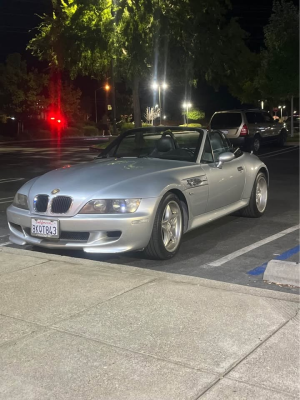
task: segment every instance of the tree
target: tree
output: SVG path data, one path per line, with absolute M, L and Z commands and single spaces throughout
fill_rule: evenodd
M 50 109 L 55 113 L 61 114 L 66 118 L 68 122 L 73 121 L 80 118 L 80 105 L 81 91 L 73 86 L 72 83 L 65 81 L 60 84 L 60 80 L 58 80 L 59 84 L 58 86 L 54 85 L 50 85 L 50 94 L 49 105 Z
M 160 114 L 160 108 L 158 107 L 147 107 L 145 112 L 144 114 L 144 118 L 145 118 L 147 123 L 153 125 L 154 120 L 158 118 L 159 118 Z
M 122 0 L 118 1 L 106 0 L 53 0 L 54 16 L 44 16 L 37 35 L 30 42 L 29 49 L 41 59 L 47 59 L 59 69 L 69 69 L 73 77 L 80 73 L 98 78 L 112 71 L 112 75 L 126 80 L 133 92 L 134 121 L 136 126 L 141 125 L 141 115 L 139 99 L 139 86 L 142 81 L 149 81 L 151 74 L 154 79 L 166 76 L 167 70 L 177 79 L 183 76 L 185 82 L 191 83 L 198 74 L 216 87 L 226 79 L 233 79 L 239 54 L 245 45 L 243 41 L 244 34 L 234 19 L 227 22 L 228 2 L 224 4 L 219 0 L 166 0 L 162 2 L 155 0 Z
M 186 116 L 187 113 L 188 120 L 193 121 L 198 121 L 205 118 L 205 112 L 203 111 L 198 108 L 194 107 L 187 111 L 185 111 L 181 114 L 185 116 Z
M 266 49 L 262 51 L 261 67 L 255 85 L 259 86 L 262 94 L 265 98 L 273 100 L 285 100 L 290 98 L 299 94 L 299 12 L 292 2 L 283 0 L 275 0 L 273 4 L 273 12 L 268 24 L 264 29 L 265 39 L 264 41 Z
M 21 55 L 17 53 L 11 54 L 7 57 L 5 64 L 0 64 L 0 114 L 4 115 L 17 117 L 21 120 L 30 115 L 35 115 L 39 113 L 41 109 L 45 107 L 47 103 L 46 97 L 42 94 L 43 89 L 46 87 L 48 79 L 46 75 L 38 73 L 36 70 L 28 71 L 26 62 L 21 59 Z

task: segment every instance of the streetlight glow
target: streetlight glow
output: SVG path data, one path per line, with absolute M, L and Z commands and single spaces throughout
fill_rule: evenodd
M 159 83 L 159 82 L 154 81 L 151 86 L 154 91 L 158 90 L 159 103 L 160 115 L 160 126 L 161 124 L 161 117 L 162 111 L 161 94 L 161 89 L 166 90 L 168 86 L 166 82 Z M 159 105 L 156 105 L 156 109 L 158 106 Z
M 110 90 L 110 87 L 107 83 L 105 86 L 105 90 L 108 91 Z
M 193 107 L 191 106 L 193 105 L 189 102 L 184 102 L 182 105 L 182 107 L 186 109 L 185 120 L 186 118 L 186 124 L 188 127 L 188 118 L 189 108 Z

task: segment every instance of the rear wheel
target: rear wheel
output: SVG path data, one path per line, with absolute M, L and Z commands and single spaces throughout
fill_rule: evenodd
M 262 172 L 259 172 L 255 180 L 250 199 L 248 206 L 240 211 L 240 215 L 245 217 L 256 218 L 261 217 L 264 213 L 267 205 L 268 193 L 268 187 L 266 175 Z
M 178 252 L 181 242 L 183 227 L 183 214 L 180 202 L 177 196 L 172 193 L 167 193 L 163 198 L 160 203 L 155 217 L 153 229 L 150 241 L 144 251 L 145 255 L 150 258 L 163 260 L 172 258 Z
M 277 141 L 277 145 L 281 147 L 284 147 L 287 137 L 287 135 L 285 131 L 281 131 L 279 136 L 278 137 Z
M 255 135 L 253 141 L 252 146 L 254 154 L 257 154 L 259 152 L 261 145 L 261 139 L 259 135 Z

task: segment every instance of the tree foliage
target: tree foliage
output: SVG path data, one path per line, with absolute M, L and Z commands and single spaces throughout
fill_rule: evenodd
M 25 116 L 37 114 L 42 106 L 43 108 L 46 103 L 46 99 L 42 93 L 47 84 L 47 76 L 39 73 L 35 70 L 30 71 L 29 72 L 25 61 L 21 59 L 21 55 L 17 53 L 11 54 L 7 57 L 5 64 L 0 64 L 0 114 L 8 116 L 17 116 L 20 118 L 24 118 Z
M 161 79 L 168 74 L 168 80 L 187 82 L 195 82 L 195 77 L 200 76 L 216 87 L 221 83 L 235 79 L 238 57 L 246 48 L 244 41 L 245 35 L 235 20 L 228 20 L 227 13 L 230 5 L 228 1 L 214 0 L 166 0 L 160 2 L 156 0 L 54 0 L 53 16 L 44 16 L 38 30 L 38 34 L 30 42 L 29 49 L 41 59 L 47 59 L 53 65 L 61 69 L 65 68 L 71 71 L 71 75 L 75 76 L 80 73 L 98 78 L 110 72 L 112 66 L 117 77 L 125 79 L 133 91 L 133 101 L 135 122 L 138 127 L 141 120 L 139 100 L 139 85 L 144 80 L 149 81 L 151 77 Z
M 188 120 L 193 121 L 198 121 L 205 118 L 205 112 L 196 107 L 194 107 L 187 111 L 185 111 L 181 114 L 185 116 L 186 115 L 188 116 Z
M 255 83 L 259 86 L 263 96 L 270 99 L 286 99 L 299 94 L 299 12 L 292 2 L 284 0 L 275 0 L 273 4 L 273 12 L 268 24 L 265 28 L 264 32 L 265 36 L 265 45 L 266 49 L 262 52 L 261 61 L 261 67 Z

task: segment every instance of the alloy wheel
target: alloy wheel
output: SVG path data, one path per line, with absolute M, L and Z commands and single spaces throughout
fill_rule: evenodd
M 161 225 L 162 238 L 165 249 L 169 252 L 174 252 L 179 245 L 182 233 L 182 215 L 181 210 L 177 202 L 171 200 L 166 206 L 164 210 L 162 218 Z
M 268 193 L 267 184 L 266 180 L 264 176 L 260 176 L 257 181 L 256 190 L 256 204 L 257 208 L 261 213 L 264 212 L 265 208 L 266 208 L 267 202 Z

